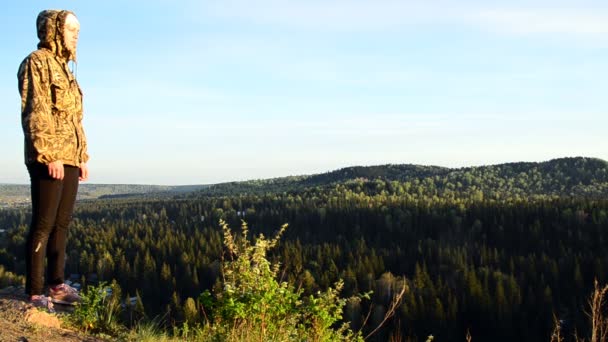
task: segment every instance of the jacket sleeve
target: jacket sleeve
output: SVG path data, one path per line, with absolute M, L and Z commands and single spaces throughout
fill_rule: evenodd
M 48 67 L 47 63 L 35 55 L 30 55 L 21 65 L 18 73 L 19 89 L 21 97 L 22 125 L 26 141 L 26 148 L 33 149 L 33 153 L 36 157 L 36 161 L 46 164 L 59 160 L 59 156 L 60 150 L 57 145 L 58 143 L 55 133 L 55 123 L 52 114 L 52 105 L 50 80 Z
M 78 91 L 80 95 L 80 113 L 78 123 L 77 131 L 76 133 L 78 137 L 80 145 L 79 158 L 79 163 L 87 163 L 89 159 L 87 139 L 83 126 L 82 121 L 83 116 L 82 113 L 82 105 L 83 95 L 79 85 L 76 83 L 78 87 Z
M 82 130 L 82 148 L 80 156 L 80 162 L 83 163 L 87 163 L 89 159 L 88 151 L 88 147 L 87 142 L 86 135 L 84 132 L 84 130 Z M 83 124 L 81 123 L 80 123 L 81 125 Z

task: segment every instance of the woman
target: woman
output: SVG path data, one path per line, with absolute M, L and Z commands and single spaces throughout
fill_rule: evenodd
M 31 179 L 32 219 L 26 245 L 26 293 L 34 306 L 46 307 L 52 310 L 52 303 L 72 304 L 80 300 L 77 291 L 64 283 L 64 274 L 67 232 L 74 206 L 79 182 L 88 179 L 88 169 L 86 165 L 88 159 L 86 138 L 82 126 L 82 92 L 67 64 L 70 60 L 76 62 L 76 48 L 80 26 L 76 17 L 71 11 L 45 10 L 38 15 L 37 24 L 39 42 L 38 49 L 25 58 L 19 68 L 18 77 L 21 100 L 21 115 L 25 141 L 25 162 Z M 44 296 L 44 266 L 45 256 L 47 260 L 46 282 L 48 286 L 49 297 Z

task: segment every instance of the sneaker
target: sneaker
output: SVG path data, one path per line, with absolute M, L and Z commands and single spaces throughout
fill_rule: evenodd
M 82 298 L 78 295 L 78 291 L 74 288 L 64 283 L 49 288 L 49 296 L 52 302 L 57 304 L 72 305 L 82 300 Z
M 48 311 L 52 313 L 55 312 L 53 304 L 49 299 L 50 298 L 43 295 L 33 295 L 31 296 L 30 297 L 29 302 L 32 306 L 40 308 L 44 308 L 48 310 Z

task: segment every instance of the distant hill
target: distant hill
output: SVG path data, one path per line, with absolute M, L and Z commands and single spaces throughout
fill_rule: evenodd
M 208 186 L 208 185 L 165 186 L 159 185 L 118 184 L 117 184 L 81 184 L 79 187 L 78 200 L 105 198 L 124 197 L 165 197 L 199 190 Z M 30 186 L 19 184 L 0 184 L 0 206 L 11 206 L 29 203 L 30 199 Z
M 244 194 L 254 194 L 296 192 L 318 187 L 325 188 L 342 184 L 350 187 L 355 183 L 370 184 L 377 180 L 402 182 L 412 187 L 423 187 L 427 194 L 429 189 L 439 195 L 444 195 L 452 191 L 470 193 L 477 191 L 487 196 L 506 193 L 516 196 L 547 195 L 552 196 L 578 196 L 598 198 L 608 198 L 608 162 L 597 158 L 573 157 L 556 159 L 543 162 L 520 162 L 474 167 L 452 168 L 407 164 L 392 164 L 373 166 L 352 166 L 321 174 L 281 177 L 277 178 L 223 183 L 211 185 L 197 185 L 175 186 L 119 184 L 81 184 L 78 199 L 130 198 L 157 198 L 215 196 L 228 196 Z M 17 205 L 29 202 L 29 185 L 0 184 L 0 205 Z
M 270 179 L 215 184 L 185 196 L 203 196 L 270 193 L 279 192 L 293 192 L 316 187 L 328 187 L 355 182 L 369 183 L 375 180 L 405 182 L 411 185 L 434 189 L 439 195 L 451 190 L 458 191 L 480 191 L 485 194 L 503 192 L 521 196 L 539 195 L 562 196 L 584 196 L 608 198 L 608 162 L 596 158 L 575 157 L 556 159 L 544 162 L 521 162 L 475 167 L 451 168 L 405 164 L 397 165 L 392 164 L 376 166 L 356 166 L 316 175 L 283 177 Z
M 371 180 L 376 179 L 399 180 L 440 175 L 444 175 L 450 172 L 449 168 L 434 166 L 427 166 L 408 164 L 393 165 L 388 163 L 387 165 L 371 166 L 352 166 L 321 174 L 295 176 L 222 183 L 216 184 L 187 195 L 230 195 L 242 193 L 248 193 L 252 194 L 296 191 L 319 186 L 325 186 L 339 184 L 348 181 L 358 179 Z
M 210 185 L 188 185 L 172 186 L 150 185 L 123 185 L 101 184 L 88 184 L 88 186 L 79 189 L 79 194 L 83 198 L 105 198 L 128 197 L 162 197 L 173 196 L 179 194 L 193 192 L 207 187 Z

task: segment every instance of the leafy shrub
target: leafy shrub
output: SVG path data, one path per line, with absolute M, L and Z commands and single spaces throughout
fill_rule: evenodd
M 118 316 L 121 310 L 121 291 L 119 286 L 114 282 L 108 286 L 104 281 L 96 286 L 88 286 L 85 292 L 81 293 L 82 301 L 77 303 L 73 313 L 69 316 L 69 322 L 78 328 L 87 332 L 110 334 L 116 335 L 123 328 L 118 322 Z
M 284 224 L 273 239 L 268 239 L 260 234 L 253 245 L 248 239 L 248 225 L 243 221 L 240 236 L 233 234 L 225 221 L 220 221 L 224 234 L 224 243 L 229 257 L 223 263 L 222 272 L 223 278 L 213 292 L 205 291 L 199 297 L 199 302 L 203 308 L 203 314 L 209 324 L 205 329 L 210 335 L 210 339 L 237 341 L 249 340 L 280 341 L 302 340 L 311 341 L 361 341 L 362 337 L 348 328 L 348 323 L 338 324 L 342 319 L 342 311 L 346 301 L 338 296 L 343 284 L 340 280 L 334 288 L 303 298 L 301 289 L 296 290 L 292 284 L 276 281 L 280 264 L 272 264 L 266 257 L 267 251 L 278 243 L 280 237 L 288 226 Z

